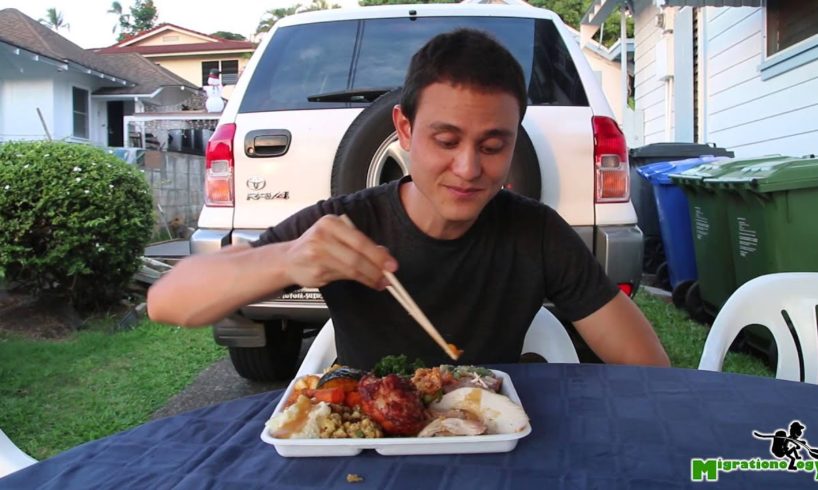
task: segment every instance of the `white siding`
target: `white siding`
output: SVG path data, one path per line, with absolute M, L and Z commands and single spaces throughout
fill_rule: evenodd
M 765 81 L 760 78 L 759 65 L 763 62 L 764 36 L 764 13 L 762 8 L 708 8 L 704 11 L 707 36 L 706 98 L 705 115 L 707 119 L 705 140 L 735 151 L 737 156 L 751 156 L 773 153 L 799 155 L 818 152 L 818 62 L 812 62 Z
M 96 144 L 104 144 L 108 141 L 105 125 L 107 116 L 105 103 L 91 100 L 89 111 L 89 140 L 73 139 L 73 122 L 72 87 L 76 86 L 87 90 L 91 93 L 103 84 L 103 80 L 93 76 L 73 71 L 57 71 L 53 66 L 43 63 L 12 58 L 15 63 L 0 64 L 0 141 L 17 140 L 39 140 L 46 139 L 46 133 L 37 113 L 39 107 L 51 137 L 55 140 L 80 141 L 89 141 Z
M 49 129 L 53 128 L 54 115 L 53 98 L 53 80 L 46 78 L 33 79 L 17 78 L 5 78 L 2 84 L 0 94 L 0 108 L 0 141 L 17 140 L 45 139 L 45 132 L 36 111 L 39 108 Z
M 636 14 L 634 20 L 636 51 L 635 56 L 635 94 L 636 110 L 642 112 L 644 123 L 644 145 L 668 140 L 665 135 L 667 111 L 665 102 L 666 96 L 665 82 L 656 78 L 656 57 L 655 46 L 663 36 L 662 31 L 656 24 L 656 15 L 658 11 L 652 4 L 651 0 L 637 0 L 635 8 Z
M 86 141 L 100 145 L 107 145 L 107 129 L 105 125 L 107 119 L 107 115 L 105 102 L 100 102 L 91 97 L 89 101 L 89 139 L 73 138 L 73 86 L 88 91 L 89 95 L 103 85 L 102 80 L 96 77 L 89 76 L 74 72 L 68 72 L 56 79 L 54 85 L 55 114 L 60 115 L 55 122 L 53 133 L 54 139 L 65 139 L 71 141 Z

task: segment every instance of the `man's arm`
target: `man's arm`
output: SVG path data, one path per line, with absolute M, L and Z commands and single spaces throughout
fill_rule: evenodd
M 254 248 L 246 244 L 232 246 L 211 254 L 195 255 L 181 261 L 149 289 L 147 303 L 149 317 L 155 321 L 186 326 L 208 325 L 225 317 L 244 305 L 279 295 L 287 286 L 319 287 L 336 280 L 355 280 L 372 288 L 383 289 L 385 285 L 383 270 L 394 272 L 397 268 L 397 261 L 382 247 L 378 246 L 362 233 L 347 226 L 338 216 L 328 215 L 321 218 L 299 238 L 292 241 L 265 245 Z
M 624 293 L 619 292 L 613 299 L 593 313 L 583 319 L 573 322 L 577 330 L 592 350 L 606 363 L 663 366 L 670 366 L 670 361 L 651 325 L 636 305 Z

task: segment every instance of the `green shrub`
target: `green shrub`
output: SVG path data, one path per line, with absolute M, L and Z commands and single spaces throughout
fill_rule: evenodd
M 95 147 L 59 142 L 11 142 L 0 145 L 0 275 L 17 288 L 38 295 L 47 294 L 63 297 L 80 309 L 102 306 L 120 298 L 123 290 L 139 266 L 139 258 L 151 234 L 153 220 L 150 188 L 141 173 L 133 167 Z

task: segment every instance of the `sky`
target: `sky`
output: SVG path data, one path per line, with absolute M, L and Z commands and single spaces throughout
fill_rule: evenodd
M 266 10 L 291 6 L 297 3 L 310 4 L 308 0 L 154 0 L 158 14 L 158 23 L 167 22 L 208 34 L 221 30 L 241 34 L 249 38 L 255 31 L 260 19 Z M 63 14 L 64 21 L 71 26 L 69 30 L 61 29 L 60 34 L 85 49 L 108 46 L 116 42 L 116 36 L 111 29 L 118 23 L 115 15 L 106 13 L 111 7 L 112 0 L 0 0 L 0 8 L 15 8 L 35 19 L 45 18 L 47 9 L 53 7 Z M 355 0 L 333 0 L 333 3 L 343 6 L 356 5 Z M 119 0 L 126 13 L 132 4 L 132 0 Z

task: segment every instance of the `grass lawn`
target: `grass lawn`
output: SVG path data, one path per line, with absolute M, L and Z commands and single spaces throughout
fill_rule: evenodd
M 153 413 L 187 385 L 206 366 L 225 356 L 225 351 L 213 342 L 210 329 L 183 329 L 159 325 L 145 320 L 132 330 L 110 333 L 104 322 L 61 341 L 31 340 L 0 334 L 0 426 L 19 447 L 37 459 L 43 459 L 80 444 L 127 429 L 148 421 Z M 688 319 L 686 315 L 670 305 L 641 291 L 636 301 L 655 327 L 675 367 L 697 368 L 707 332 L 706 328 Z M 725 371 L 766 376 L 774 374 L 759 360 L 744 354 L 728 353 Z
M 636 303 L 653 325 L 664 347 L 670 358 L 672 366 L 684 368 L 697 368 L 700 360 L 706 338 L 709 331 L 706 327 L 689 319 L 686 313 L 652 295 L 640 290 L 636 297 Z M 774 372 L 770 369 L 759 359 L 750 355 L 742 353 L 728 352 L 722 371 L 770 377 L 774 376 Z
M 185 329 L 160 325 L 144 320 L 133 329 L 114 333 L 102 322 L 67 339 L 55 341 L 25 339 L 0 333 L 0 427 L 22 449 L 37 459 L 43 459 L 82 443 L 118 432 L 146 422 L 154 412 L 185 387 L 206 366 L 225 356 L 225 350 L 214 343 L 209 329 Z

